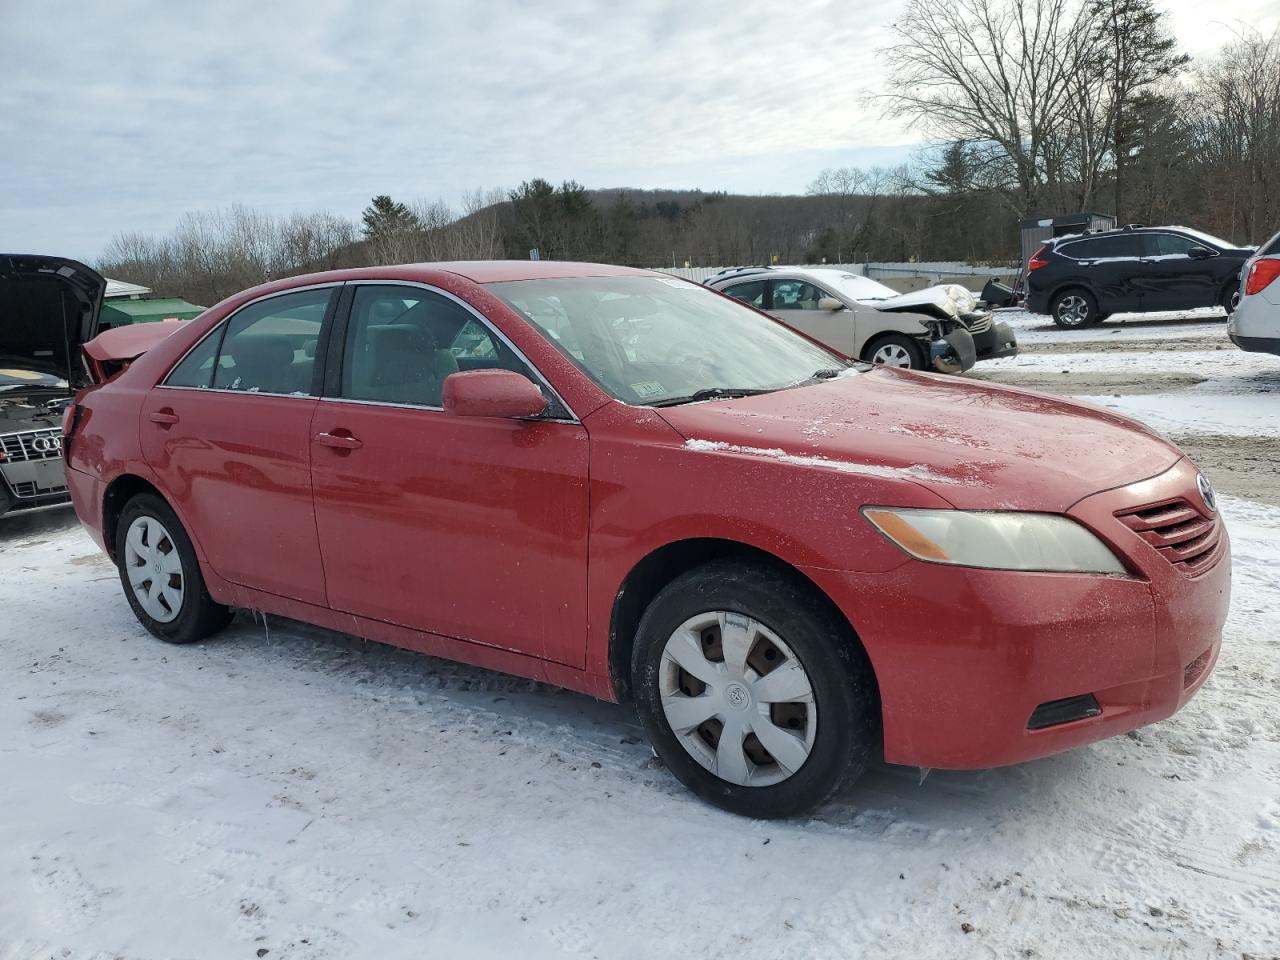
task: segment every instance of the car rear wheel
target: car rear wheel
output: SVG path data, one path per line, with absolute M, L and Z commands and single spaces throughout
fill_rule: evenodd
M 1228 288 L 1224 292 L 1220 302 L 1228 317 L 1232 316 L 1238 307 L 1241 298 L 1239 284 L 1234 284 Z
M 216 602 L 208 594 L 193 546 L 177 516 L 159 496 L 150 493 L 136 495 L 124 507 L 117 526 L 115 552 L 124 591 L 137 618 L 148 631 L 162 640 L 177 644 L 195 642 L 218 632 L 231 621 L 231 609 Z
M 1096 301 L 1092 295 L 1085 290 L 1076 288 L 1061 292 L 1053 300 L 1050 309 L 1054 322 L 1060 327 L 1068 329 L 1085 327 L 1098 323 L 1101 319 Z
M 658 755 L 680 781 L 703 799 L 736 813 L 759 818 L 796 815 L 818 806 L 863 772 L 876 737 L 877 700 L 871 668 L 850 630 L 805 583 L 787 572 L 757 563 L 719 561 L 680 576 L 660 592 L 641 619 L 633 655 L 632 677 L 641 719 Z
M 869 363 L 909 369 L 924 369 L 925 365 L 924 351 L 918 341 L 911 337 L 900 334 L 887 334 L 876 338 L 864 348 L 862 359 Z

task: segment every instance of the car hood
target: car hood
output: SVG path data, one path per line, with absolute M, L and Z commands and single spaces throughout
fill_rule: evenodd
M 1062 512 L 1087 495 L 1157 475 L 1182 458 L 1177 448 L 1139 423 L 1099 407 L 977 381 L 880 367 L 864 372 L 850 371 L 833 380 L 758 396 L 662 408 L 658 411 L 693 449 L 716 450 L 781 459 L 799 466 L 904 479 L 924 486 L 958 508 Z
M 972 292 L 957 284 L 945 284 L 927 288 L 888 299 L 858 301 L 883 312 L 902 312 L 928 315 L 939 320 L 956 320 L 977 310 L 977 302 Z
M 97 334 L 105 285 L 104 277 L 82 263 L 62 257 L 0 253 L 0 368 L 17 369 L 54 376 L 77 386 L 85 381 L 85 373 L 79 359 L 81 345 Z

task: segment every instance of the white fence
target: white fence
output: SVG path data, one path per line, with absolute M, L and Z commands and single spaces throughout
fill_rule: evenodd
M 987 265 L 978 265 L 956 262 L 930 262 L 922 263 L 901 262 L 891 263 L 815 264 L 810 266 L 828 269 L 837 269 L 878 280 L 918 278 L 932 284 L 940 283 L 952 278 L 971 277 L 1013 279 L 1018 275 L 1018 267 L 1009 264 Z M 658 271 L 697 282 L 704 281 L 725 267 L 657 267 Z

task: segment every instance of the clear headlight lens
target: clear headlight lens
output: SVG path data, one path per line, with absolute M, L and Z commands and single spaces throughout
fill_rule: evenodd
M 1003 570 L 1124 574 L 1126 570 L 1111 550 L 1090 531 L 1069 518 L 1052 514 L 868 507 L 862 512 L 883 535 L 913 557 L 929 562 Z

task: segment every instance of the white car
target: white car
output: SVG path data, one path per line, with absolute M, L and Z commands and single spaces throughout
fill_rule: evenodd
M 905 295 L 873 280 L 835 268 L 807 267 L 744 267 L 722 271 L 705 281 L 708 286 L 760 309 L 848 357 L 891 366 L 955 373 L 969 369 L 978 360 L 1017 354 L 1016 336 L 1007 324 L 994 321 L 990 313 L 980 309 L 973 294 L 959 285 L 936 286 Z
M 1229 319 L 1228 334 L 1233 343 L 1245 351 L 1280 354 L 1280 232 L 1259 249 L 1258 253 L 1246 263 L 1241 272 L 1242 277 L 1239 302 Z

